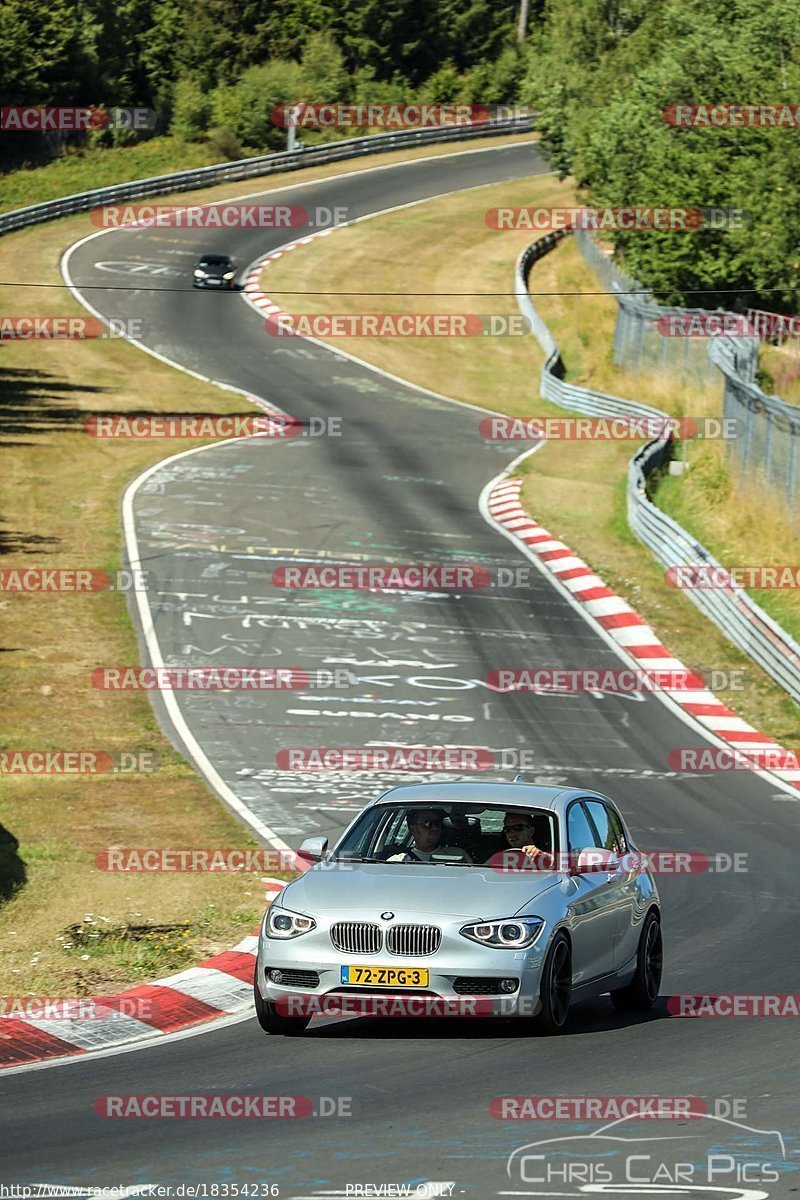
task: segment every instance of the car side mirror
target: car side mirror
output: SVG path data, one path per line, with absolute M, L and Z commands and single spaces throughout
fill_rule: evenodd
M 327 852 L 328 844 L 328 838 L 323 836 L 315 836 L 306 839 L 302 842 L 296 853 L 300 857 L 313 862 L 321 861 Z
M 620 863 L 618 855 L 608 849 L 596 847 L 582 849 L 578 855 L 577 860 L 571 868 L 570 874 L 576 876 L 591 873 L 606 873 L 618 870 Z

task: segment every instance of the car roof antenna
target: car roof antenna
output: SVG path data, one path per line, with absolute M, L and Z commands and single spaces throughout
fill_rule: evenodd
M 512 782 L 515 783 L 525 783 L 526 781 L 523 773 L 518 773 L 514 778 Z

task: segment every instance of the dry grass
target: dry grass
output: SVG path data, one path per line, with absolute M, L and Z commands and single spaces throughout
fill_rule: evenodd
M 680 478 L 665 478 L 658 489 L 658 501 L 662 508 L 687 527 L 727 566 L 798 566 L 800 562 L 800 531 L 785 498 L 763 480 L 742 472 L 726 454 L 723 443 L 709 442 L 690 452 L 690 471 Z M 749 595 L 800 642 L 800 593 L 797 589 L 761 590 L 751 589 Z
M 81 994 L 146 976 L 156 961 L 169 969 L 216 947 L 229 945 L 253 926 L 263 905 L 263 888 L 251 877 L 109 875 L 95 869 L 95 854 L 107 845 L 238 846 L 252 844 L 244 830 L 164 740 L 145 695 L 93 690 L 89 674 L 96 665 L 138 662 L 138 648 L 122 594 L 101 593 L 94 595 L 6 595 L 2 601 L 2 739 L 4 748 L 91 749 L 152 753 L 160 760 L 157 773 L 59 777 L 4 776 L 1 823 L 18 839 L 29 882 L 0 912 L 0 990 Z M 58 342 L 4 344 L 0 379 L 5 467 L 0 485 L 2 566 L 118 569 L 120 558 L 119 498 L 127 481 L 172 450 L 174 443 L 102 443 L 83 434 L 81 425 L 91 411 L 127 411 L 146 407 L 156 411 L 234 411 L 242 405 L 118 341 Z M 138 962 L 126 946 L 99 956 L 93 946 L 64 948 L 58 935 L 90 912 L 117 924 L 187 925 L 189 937 L 154 943 Z M 3 239 L 0 245 L 1 277 L 55 281 L 66 229 L 50 225 Z M 62 288 L 48 292 L 23 284 L 0 295 L 3 311 L 58 316 L 78 312 L 78 306 Z
M 252 929 L 265 903 L 259 875 L 188 873 L 167 875 L 111 874 L 96 869 L 95 855 L 107 846 L 246 847 L 254 842 L 162 736 L 146 695 L 92 690 L 88 675 L 97 664 L 138 663 L 137 643 L 122 594 L 6 596 L 0 600 L 3 628 L 0 656 L 1 748 L 149 751 L 160 759 L 156 774 L 63 777 L 0 776 L 0 824 L 17 839 L 28 882 L 0 911 L 0 994 L 87 995 L 162 973 L 231 945 Z M 81 431 L 87 415 L 96 411 L 235 412 L 244 402 L 167 367 L 122 341 L 5 343 L 0 346 L 0 417 L 4 468 L 0 483 L 0 545 L 2 566 L 117 569 L 120 559 L 119 501 L 124 485 L 149 465 L 183 447 L 173 442 L 95 441 Z M 88 213 L 10 235 L 0 240 L 0 280 L 20 280 L 19 286 L 0 288 L 3 313 L 50 316 L 79 315 L 83 311 L 64 289 L 57 265 L 63 248 L 93 230 Z M 355 164 L 343 163 L 333 170 L 322 168 L 175 197 L 181 202 L 219 199 L 353 170 Z M 446 151 L 439 147 L 370 158 L 355 170 Z M 152 932 L 140 938 L 90 934 L 147 925 Z M 0 876 L 11 858 L 0 847 Z
M 457 311 L 514 313 L 518 310 L 510 293 L 514 259 L 530 235 L 488 230 L 482 216 L 493 205 L 575 203 L 569 185 L 547 176 L 490 187 L 351 226 L 277 261 L 264 272 L 263 285 L 284 309 L 294 312 Z M 718 692 L 741 715 L 774 736 L 791 743 L 800 740 L 800 716 L 790 699 L 704 619 L 686 596 L 664 586 L 663 570 L 629 532 L 625 511 L 625 480 L 632 449 L 630 442 L 552 442 L 520 468 L 525 477 L 524 497 L 537 519 L 565 540 L 642 613 L 676 655 L 688 664 L 709 670 L 746 672 L 746 690 Z M 653 373 L 630 376 L 613 365 L 611 350 L 616 306 L 612 296 L 599 294 L 596 275 L 585 266 L 574 243 L 568 238 L 534 268 L 531 282 L 537 306 L 557 338 L 570 380 L 665 409 L 674 415 L 711 416 L 720 414 L 721 387 L 698 390 L 679 378 Z M 564 412 L 538 397 L 538 381 L 543 357 L 533 337 L 469 339 L 323 339 L 389 371 L 446 395 L 515 416 L 554 416 Z M 750 561 L 760 561 L 759 521 L 747 521 L 740 504 L 719 505 L 732 526 L 750 529 Z M 683 491 L 697 479 L 699 457 L 718 443 L 689 447 L 690 472 L 668 484 Z M 461 293 L 462 299 L 413 295 L 421 289 L 419 264 L 425 262 L 425 291 Z M 350 292 L 390 291 L 402 294 L 394 299 L 340 294 Z M 330 297 L 303 296 L 319 287 L 324 279 Z
M 473 313 L 518 316 L 510 265 L 531 238 L 527 232 L 489 231 L 484 220 L 485 210 L 498 204 L 564 204 L 571 196 L 569 186 L 548 175 L 448 197 L 341 229 L 328 238 L 297 249 L 266 268 L 261 285 L 286 311 L 295 313 L 354 312 Z M 454 397 L 516 415 L 529 414 L 532 387 L 543 358 L 535 341 L 527 335 L 518 337 L 424 338 L 348 338 L 324 340 L 416 383 Z M 328 295 L 307 295 L 325 285 Z M 420 273 L 420 263 L 425 262 L 424 280 Z M 355 291 L 362 295 L 338 295 Z
M 760 348 L 759 361 L 760 368 L 769 378 L 763 389 L 794 405 L 800 404 L 800 349 L 795 342 L 790 342 L 784 347 L 762 344 Z

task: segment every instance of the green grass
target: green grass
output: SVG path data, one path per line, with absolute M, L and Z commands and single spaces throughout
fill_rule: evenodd
M 227 914 L 221 931 L 220 915 L 213 904 L 196 915 L 192 921 L 168 924 L 134 921 L 112 925 L 107 919 L 87 913 L 82 921 L 66 927 L 57 939 L 69 958 L 111 971 L 123 971 L 131 978 L 141 979 L 166 974 L 194 964 L 203 956 L 203 943 L 222 932 L 225 937 L 238 926 L 242 938 L 252 932 L 261 914 L 257 908 Z
M 44 165 L 22 168 L 0 176 L 0 212 L 56 199 L 75 193 L 163 174 L 210 165 L 220 159 L 207 144 L 186 143 L 172 137 L 157 137 L 134 146 L 110 148 L 94 148 L 75 151 Z

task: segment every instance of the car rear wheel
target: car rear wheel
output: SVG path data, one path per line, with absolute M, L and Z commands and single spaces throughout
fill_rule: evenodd
M 663 942 L 659 915 L 651 910 L 646 919 L 638 945 L 636 972 L 631 982 L 626 987 L 611 992 L 611 1000 L 617 1010 L 624 1012 L 650 1009 L 658 998 L 663 964 Z
M 310 1018 L 306 1017 L 289 1017 L 278 1013 L 274 1004 L 263 999 L 260 994 L 257 982 L 254 979 L 254 1002 L 257 1019 L 262 1029 L 268 1034 L 274 1035 L 295 1036 L 302 1033 L 308 1025 Z
M 559 933 L 555 937 L 547 955 L 543 969 L 540 990 L 541 1010 L 539 1016 L 539 1026 L 543 1033 L 552 1034 L 561 1032 L 565 1026 L 568 1018 L 572 991 L 572 968 L 570 944 L 565 934 Z

